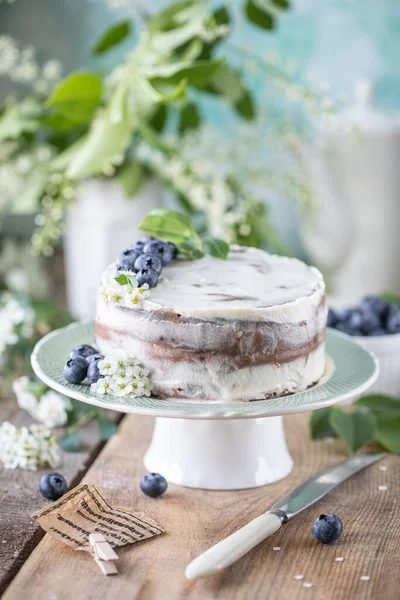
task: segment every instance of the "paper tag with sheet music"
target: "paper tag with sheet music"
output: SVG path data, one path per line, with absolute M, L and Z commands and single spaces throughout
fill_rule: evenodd
M 41 527 L 53 537 L 77 550 L 92 551 L 89 541 L 89 534 L 99 533 L 103 534 L 107 542 L 113 547 L 123 546 L 156 536 L 166 531 L 152 519 L 143 513 L 133 512 L 129 509 L 110 506 L 93 485 L 81 484 L 64 495 L 58 500 L 33 514 L 32 517 L 37 520 Z

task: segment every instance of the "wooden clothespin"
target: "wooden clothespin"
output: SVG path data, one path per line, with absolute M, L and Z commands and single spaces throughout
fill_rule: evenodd
M 104 575 L 112 575 L 118 573 L 117 567 L 113 561 L 118 559 L 118 556 L 111 546 L 106 540 L 102 533 L 89 534 L 89 542 L 93 549 L 94 553 L 94 559 L 97 564 Z

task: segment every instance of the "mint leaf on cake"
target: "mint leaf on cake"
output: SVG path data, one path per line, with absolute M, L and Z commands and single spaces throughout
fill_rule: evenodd
M 229 245 L 223 240 L 217 238 L 209 237 L 202 240 L 198 234 L 190 217 L 179 212 L 168 209 L 156 209 L 146 216 L 139 227 L 140 230 L 158 239 L 175 244 L 179 253 L 192 260 L 202 258 L 205 253 L 216 258 L 226 259 L 229 252 Z

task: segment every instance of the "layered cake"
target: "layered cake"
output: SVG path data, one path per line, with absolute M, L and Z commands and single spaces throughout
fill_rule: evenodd
M 112 264 L 104 271 L 98 298 L 96 322 L 96 345 L 104 355 L 125 352 L 134 357 L 148 370 L 153 387 L 152 395 L 162 398 L 176 398 L 223 402 L 268 399 L 300 391 L 316 383 L 324 373 L 325 359 L 324 352 L 326 325 L 325 284 L 319 271 L 295 259 L 276 256 L 254 248 L 232 247 L 226 260 L 206 256 L 194 261 L 178 258 L 164 267 L 156 286 L 149 290 L 149 295 L 136 305 L 118 301 L 120 285 L 115 281 L 116 265 Z M 115 303 L 109 300 L 115 294 Z

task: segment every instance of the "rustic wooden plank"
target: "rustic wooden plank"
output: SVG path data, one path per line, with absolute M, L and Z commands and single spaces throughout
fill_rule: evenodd
M 112 578 L 104 578 L 90 556 L 77 553 L 46 535 L 22 568 L 4 595 L 4 600 L 15 600 L 26 597 L 32 600 L 46 598 L 91 600 L 99 597 L 142 600 L 177 599 L 205 600 L 217 598 L 233 600 L 322 598 L 326 600 L 349 599 L 398 600 L 400 585 L 400 516 L 397 502 L 400 480 L 399 457 L 391 456 L 384 460 L 389 469 L 384 473 L 375 465 L 346 482 L 318 504 L 303 513 L 223 573 L 197 582 L 186 582 L 183 569 L 192 558 L 267 509 L 274 501 L 313 473 L 344 458 L 345 452 L 341 442 L 310 442 L 307 427 L 308 414 L 287 417 L 286 422 L 289 443 L 296 465 L 291 475 L 277 484 L 256 489 L 236 492 L 218 492 L 187 489 L 171 485 L 164 497 L 154 500 L 146 497 L 139 491 L 139 480 L 144 471 L 142 457 L 150 437 L 152 422 L 150 418 L 131 416 L 125 418 L 117 435 L 108 443 L 85 476 L 84 481 L 95 484 L 110 502 L 146 512 L 166 527 L 167 533 L 155 539 L 120 549 L 119 574 Z M 337 512 L 343 520 L 344 532 L 340 540 L 332 545 L 320 545 L 310 536 L 313 519 L 323 512 Z M 382 483 L 389 487 L 385 493 L 377 489 Z M 313 588 L 303 588 L 303 582 L 312 582 Z M 304 580 L 298 581 L 293 578 L 298 574 L 304 575 Z M 369 581 L 360 581 L 362 575 L 371 576 Z M 344 562 L 335 562 L 335 557 L 344 557 Z M 274 546 L 282 547 L 280 551 L 272 551 Z
M 50 470 L 46 469 L 36 472 L 21 470 L 6 470 L 0 467 L 0 595 L 10 581 L 42 538 L 44 533 L 37 524 L 30 516 L 33 512 L 45 506 L 47 502 L 41 495 L 38 489 L 38 484 L 42 474 Z M 64 475 L 70 486 L 75 486 L 80 480 L 103 445 L 99 439 L 96 423 L 91 422 L 80 431 L 82 442 L 82 450 L 74 453 L 62 453 L 62 464 L 56 469 Z M 32 420 L 26 412 L 20 410 L 14 398 L 9 397 L 2 398 L 0 406 L 0 422 L 7 420 L 19 426 L 31 424 Z M 116 413 L 112 413 L 115 419 Z

